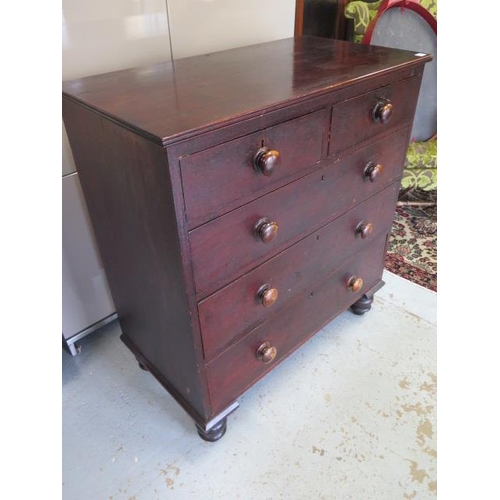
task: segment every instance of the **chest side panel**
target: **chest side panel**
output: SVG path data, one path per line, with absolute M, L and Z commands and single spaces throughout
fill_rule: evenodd
M 206 415 L 207 409 L 199 342 L 193 331 L 185 280 L 180 241 L 166 154 L 163 148 L 141 137 L 96 113 L 64 98 L 63 103 L 63 115 L 85 197 L 118 314 L 125 342 L 178 401 L 192 414 Z

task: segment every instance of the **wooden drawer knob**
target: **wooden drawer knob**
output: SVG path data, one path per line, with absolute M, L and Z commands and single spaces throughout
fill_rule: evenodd
M 373 230 L 373 224 L 369 222 L 361 221 L 357 226 L 355 231 L 356 235 L 361 237 L 363 239 L 367 238 L 368 236 L 372 234 Z
M 274 360 L 277 354 L 277 349 L 273 346 L 271 346 L 270 342 L 266 341 L 258 348 L 256 355 L 257 359 L 261 360 L 262 362 L 267 364 Z
M 383 166 L 379 164 L 375 164 L 374 162 L 368 162 L 365 167 L 364 170 L 364 177 L 369 179 L 371 182 L 375 182 L 381 174 L 383 170 Z
M 363 279 L 358 277 L 354 275 L 348 280 L 347 284 L 347 288 L 351 290 L 352 292 L 356 292 L 360 290 L 363 285 Z
M 258 300 L 264 307 L 270 307 L 275 303 L 278 298 L 278 290 L 275 288 L 271 288 L 267 283 L 260 288 L 257 294 Z
M 389 100 L 381 99 L 377 103 L 374 107 L 372 112 L 373 120 L 376 122 L 380 122 L 381 124 L 385 124 L 389 122 L 392 116 L 393 112 L 393 104 Z
M 270 150 L 269 148 L 263 147 L 258 150 L 254 158 L 254 165 L 256 169 L 261 171 L 265 176 L 270 176 L 277 168 L 280 164 L 280 152 L 276 150 Z
M 277 222 L 270 221 L 268 218 L 263 218 L 255 225 L 255 230 L 258 236 L 263 243 L 269 243 L 273 241 L 277 236 L 279 227 Z

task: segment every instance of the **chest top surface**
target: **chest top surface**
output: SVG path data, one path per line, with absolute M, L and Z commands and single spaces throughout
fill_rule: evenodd
M 159 142 L 167 144 L 191 135 L 220 127 L 240 119 L 256 116 L 264 110 L 278 109 L 290 103 L 329 92 L 393 70 L 421 64 L 432 57 L 418 56 L 413 52 L 314 37 L 296 37 L 156 64 L 151 66 L 124 70 L 63 82 L 63 95 L 81 102 Z

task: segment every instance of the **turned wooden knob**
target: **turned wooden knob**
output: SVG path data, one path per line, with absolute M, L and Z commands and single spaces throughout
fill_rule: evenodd
M 274 360 L 277 354 L 277 349 L 273 346 L 271 346 L 270 342 L 266 341 L 258 348 L 256 355 L 257 359 L 261 360 L 264 363 L 269 363 Z
M 367 238 L 368 236 L 372 234 L 373 230 L 373 224 L 369 222 L 361 221 L 357 226 L 355 231 L 356 235 L 361 237 L 363 239 Z
M 270 221 L 268 218 L 263 218 L 255 225 L 255 230 L 258 236 L 263 243 L 269 243 L 273 241 L 277 236 L 279 227 L 277 222 Z
M 272 288 L 267 284 L 260 287 L 257 294 L 258 300 L 264 307 L 269 307 L 275 303 L 278 298 L 278 291 L 276 288 Z
M 374 162 L 368 162 L 365 167 L 364 170 L 364 177 L 369 178 L 370 182 L 375 182 L 377 179 L 381 174 L 383 170 L 383 166 L 379 164 L 375 164 Z
M 351 290 L 352 292 L 356 292 L 360 290 L 363 285 L 363 279 L 358 277 L 354 275 L 348 280 L 347 284 L 347 288 Z
M 264 175 L 269 176 L 275 171 L 280 164 L 281 161 L 280 156 L 280 152 L 276 150 L 271 150 L 266 147 L 261 147 L 257 152 L 254 158 L 254 165 L 256 169 L 261 171 Z
M 381 124 L 385 124 L 389 122 L 392 116 L 393 112 L 393 104 L 389 100 L 381 99 L 377 103 L 374 107 L 372 112 L 373 120 L 376 122 L 380 122 Z

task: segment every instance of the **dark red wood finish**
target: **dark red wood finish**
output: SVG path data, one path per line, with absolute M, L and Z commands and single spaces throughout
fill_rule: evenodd
M 205 359 L 211 359 L 222 349 L 226 347 L 263 321 L 280 311 L 309 287 L 320 281 L 331 272 L 345 259 L 372 244 L 377 237 L 390 231 L 399 189 L 399 183 L 395 183 L 360 205 L 315 232 L 199 303 L 198 307 L 202 334 Z M 275 303 L 268 307 L 264 307 L 257 297 L 259 289 L 266 284 L 277 290 L 279 295 Z M 364 239 L 355 231 L 362 221 L 368 221 L 373 224 L 373 232 Z
M 279 187 L 285 182 L 301 176 L 302 171 L 321 160 L 323 142 L 328 141 L 328 117 L 326 108 L 286 122 L 180 159 L 187 221 L 191 228 L 199 225 Z M 280 164 L 272 174 L 267 176 L 254 167 L 254 157 L 261 147 L 266 147 L 280 151 Z
M 187 139 L 170 144 L 167 149 L 168 158 L 171 166 L 179 162 L 181 158 L 253 133 L 317 111 L 323 108 L 328 108 L 327 113 L 331 114 L 331 105 L 340 102 L 406 79 L 421 75 L 423 71 L 423 66 L 410 65 L 397 68 L 393 71 L 377 73 L 368 79 L 362 79 L 331 93 L 326 93 L 306 99 L 298 99 L 283 107 L 273 107 L 266 109 L 265 113 L 257 113 L 247 118 L 218 127 L 214 126 L 211 130 Z M 328 156 L 328 141 L 324 141 L 322 158 Z M 380 135 L 387 134 L 387 128 Z M 189 136 L 195 132 L 185 133 Z M 128 126 L 124 122 L 123 126 Z M 137 133 L 141 133 L 140 129 Z
M 237 209 L 190 232 L 192 258 L 197 294 L 200 299 L 209 294 L 283 250 L 298 240 L 379 191 L 393 181 L 399 178 L 408 140 L 409 128 L 405 128 L 385 139 L 374 142 L 336 162 L 325 162 L 313 173 Z M 255 234 L 255 225 L 264 216 L 279 224 L 278 236 L 270 243 L 264 244 Z M 385 166 L 377 182 L 369 182 L 363 175 L 365 165 L 372 160 Z
M 309 37 L 284 40 L 66 82 L 63 86 L 63 117 L 122 328 L 124 341 L 139 361 L 195 419 L 204 439 L 215 440 L 225 434 L 225 419 L 237 396 L 333 317 L 356 302 L 364 313 L 381 276 L 388 226 L 411 128 L 412 111 L 397 115 L 398 105 L 388 125 L 375 125 L 369 132 L 354 129 L 366 127 L 352 101 L 367 103 L 375 95 L 403 96 L 406 103 L 415 103 L 426 57 L 417 57 L 410 52 Z M 254 169 L 251 156 L 264 146 L 274 152 Z M 247 291 L 257 295 L 251 306 L 260 313 L 247 312 Z M 345 286 L 350 279 L 355 289 L 361 283 L 352 276 L 364 278 L 363 286 L 354 293 Z M 374 226 L 357 227 L 362 219 Z M 367 164 L 380 167 L 368 172 Z
M 289 104 L 344 88 L 399 69 L 422 65 L 428 58 L 415 57 L 414 53 L 315 37 L 300 37 L 286 39 L 158 64 L 151 66 L 120 71 L 65 82 L 62 87 L 65 94 L 121 122 L 157 142 L 169 143 L 258 115 L 264 110 L 284 108 Z
M 346 148 L 384 132 L 392 130 L 412 120 L 414 113 L 420 86 L 420 77 L 416 77 L 395 84 L 389 85 L 335 105 L 332 112 L 331 132 L 329 154 L 333 155 Z M 393 107 L 392 116 L 386 124 L 374 120 L 373 112 L 380 101 L 389 101 Z M 346 121 L 350 122 L 347 128 Z
M 215 409 L 222 408 L 235 399 L 294 350 L 335 317 L 359 299 L 364 293 L 379 282 L 382 274 L 386 243 L 386 234 L 374 241 L 370 248 L 366 248 L 322 281 L 307 289 L 298 300 L 292 301 L 287 308 L 274 315 L 267 321 L 248 334 L 239 342 L 227 350 L 207 365 L 207 370 L 211 403 Z M 271 363 L 265 364 L 255 356 L 259 347 L 266 340 L 277 349 L 277 356 Z M 347 289 L 347 283 L 352 274 L 363 278 L 364 285 L 356 294 Z
M 187 298 L 182 255 L 166 154 L 162 147 L 153 143 L 67 99 L 63 99 L 63 115 L 80 179 L 99 246 L 123 334 L 147 368 L 153 370 L 176 398 L 195 418 L 207 418 L 210 414 L 204 378 L 200 376 L 203 370 L 201 345 Z

